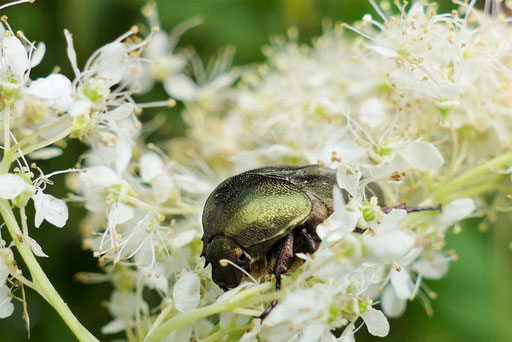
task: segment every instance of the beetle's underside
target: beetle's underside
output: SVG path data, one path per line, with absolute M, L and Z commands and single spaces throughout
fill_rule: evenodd
M 315 233 L 311 233 L 306 227 L 299 227 L 289 232 L 285 237 L 278 240 L 269 249 L 266 255 L 253 257 L 241 247 L 230 237 L 223 235 L 214 237 L 209 245 L 214 244 L 216 239 L 223 240 L 228 240 L 238 247 L 244 257 L 242 266 L 238 265 L 252 275 L 257 277 L 266 275 L 270 273 L 275 275 L 276 281 L 276 290 L 280 290 L 281 286 L 281 275 L 287 272 L 295 263 L 294 261 L 302 263 L 295 257 L 296 253 L 306 252 L 309 253 L 314 253 L 320 240 Z M 277 300 L 274 300 L 270 306 L 258 317 L 262 319 L 266 317 L 277 304 Z M 217 281 L 218 285 L 226 291 L 230 286 L 221 282 Z M 205 254 L 206 262 L 208 262 L 207 254 Z M 228 265 L 225 267 L 231 267 L 234 265 Z

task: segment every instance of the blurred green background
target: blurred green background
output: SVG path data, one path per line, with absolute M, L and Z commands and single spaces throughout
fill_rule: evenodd
M 454 249 L 459 256 L 459 261 L 452 263 L 450 273 L 442 281 L 427 281 L 439 298 L 431 302 L 435 313 L 429 318 L 418 301 L 410 304 L 403 318 L 391 321 L 391 334 L 385 339 L 374 338 L 363 331 L 357 335 L 359 341 L 512 341 L 512 252 L 509 247 L 512 237 L 512 226 L 509 216 L 499 216 L 500 224 L 485 233 L 478 231 L 476 220 L 466 224 L 461 234 L 448 236 L 448 248 Z M 285 33 L 289 26 L 298 26 L 302 42 L 308 42 L 310 38 L 321 33 L 321 20 L 326 17 L 342 21 L 351 22 L 372 11 L 366 0 L 157 0 L 163 29 L 168 31 L 181 22 L 193 16 L 200 16 L 205 20 L 202 25 L 187 32 L 180 41 L 181 46 L 194 46 L 202 58 L 207 59 L 223 47 L 230 45 L 236 47 L 235 65 L 240 65 L 263 61 L 261 47 L 268 43 L 268 36 Z M 94 49 L 112 40 L 135 24 L 145 22 L 139 11 L 145 2 L 141 0 L 38 0 L 33 4 L 6 9 L 2 14 L 7 14 L 13 30 L 23 30 L 31 40 L 44 41 L 47 46 L 46 56 L 42 64 L 33 71 L 32 78 L 48 75 L 55 66 L 60 66 L 64 74 L 72 76 L 66 56 L 63 29 L 68 28 L 74 35 L 79 64 L 82 65 Z M 109 284 L 85 285 L 74 281 L 73 276 L 80 271 L 100 271 L 90 252 L 81 249 L 79 223 L 85 212 L 76 205 L 71 204 L 70 220 L 65 228 L 59 229 L 45 224 L 33 233 L 50 257 L 40 261 L 55 286 L 81 321 L 103 341 L 113 340 L 112 336 L 101 335 L 100 328 L 109 321 L 110 317 L 103 304 L 112 290 Z M 31 291 L 27 291 L 32 341 L 74 341 L 74 337 L 50 306 Z M 0 341 L 27 341 L 20 303 L 16 303 L 15 313 L 8 319 L 0 320 Z M 72 167 L 83 146 L 74 142 L 69 144 L 64 157 L 50 163 L 39 163 L 47 171 Z M 176 109 L 166 112 L 168 119 L 168 134 L 182 134 L 183 128 Z M 56 184 L 48 191 L 57 196 L 65 196 L 64 178 L 56 179 Z M 453 6 L 450 0 L 439 1 L 441 10 L 450 10 Z M 165 95 L 160 88 L 152 96 L 161 98 Z

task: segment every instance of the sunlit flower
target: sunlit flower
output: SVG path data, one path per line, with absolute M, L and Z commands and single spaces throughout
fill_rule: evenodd
M 10 316 L 14 311 L 14 306 L 11 301 L 11 295 L 10 290 L 6 282 L 9 275 L 9 269 L 6 264 L 8 262 L 12 262 L 13 258 L 13 255 L 10 249 L 4 247 L 6 243 L 0 238 L 0 318 L 5 318 Z

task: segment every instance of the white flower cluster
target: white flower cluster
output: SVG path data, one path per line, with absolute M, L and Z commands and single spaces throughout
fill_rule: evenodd
M 497 185 L 509 182 L 500 172 L 510 173 L 510 158 L 484 179 L 469 179 L 469 184 L 452 187 L 451 181 L 455 176 L 477 167 L 481 160 L 507 153 L 511 146 L 512 116 L 509 90 L 511 83 L 511 30 L 500 15 L 493 17 L 475 10 L 474 3 L 460 2 L 458 10 L 445 14 L 436 14 L 435 5 L 416 2 L 408 9 L 406 4 L 397 3 L 398 15 L 385 1 L 380 8 L 372 1 L 380 20 L 375 20 L 368 14 L 355 26 L 337 25 L 316 39 L 311 47 L 298 45 L 295 30 L 290 30 L 288 40 L 278 39 L 265 51 L 269 60 L 265 64 L 243 69 L 236 87 L 218 93 L 214 102 L 188 101 L 184 116 L 190 126 L 188 142 L 219 174 L 230 174 L 265 165 L 319 163 L 338 170 L 338 185 L 351 195 L 350 203 L 344 203 L 340 194 L 335 194 L 334 214 L 316 230 L 323 242 L 313 256 L 304 256 L 306 262 L 284 286 L 285 297 L 262 323 L 256 319 L 242 340 L 302 341 L 351 340 L 359 317 L 363 319 L 370 333 L 376 336 L 385 336 L 390 328 L 385 317 L 399 317 L 405 310 L 407 301 L 418 297 L 430 315 L 431 290 L 421 284 L 423 279 L 440 279 L 447 273 L 449 261 L 457 259 L 452 251 L 443 251 L 445 234 L 450 226 L 472 214 L 475 209 L 474 200 L 467 198 L 498 189 Z M 375 181 L 383 189 L 388 207 L 405 202 L 409 205 L 444 204 L 440 214 L 408 214 L 405 210 L 379 208 L 375 198 L 365 198 L 365 185 Z M 347 28 L 361 36 L 352 41 L 345 33 Z M 330 333 L 347 325 L 341 337 Z M 384 313 L 371 306 L 379 303 Z M 181 141 L 176 143 L 175 152 L 182 145 Z M 243 325 L 246 321 L 232 324 Z
M 1 20 L 0 31 L 1 64 L 0 81 L 2 93 L 0 119 L 2 130 L 3 155 L 0 168 L 0 199 L 4 205 L 2 215 L 11 234 L 20 244 L 27 243 L 35 256 L 46 256 L 39 244 L 30 237 L 25 209 L 32 198 L 35 209 L 34 227 L 39 227 L 44 220 L 58 227 L 64 227 L 69 217 L 67 204 L 62 200 L 45 193 L 47 186 L 53 184 L 50 178 L 60 173 L 80 172 L 88 191 L 84 197 L 87 207 L 93 213 L 98 210 L 109 213 L 109 228 L 103 235 L 101 246 L 110 242 L 109 249 L 100 253 L 116 255 L 118 259 L 123 255 L 118 246 L 115 228 L 117 224 L 125 222 L 136 216 L 142 230 L 160 221 L 153 208 L 147 213 L 135 213 L 132 207 L 126 204 L 130 195 L 138 195 L 133 192 L 124 196 L 121 191 L 130 190 L 127 181 L 123 181 L 120 176 L 131 160 L 132 150 L 141 131 L 141 125 L 136 116 L 144 107 L 173 105 L 173 101 L 165 101 L 158 103 L 138 104 L 130 97 L 136 92 L 140 92 L 141 86 L 139 81 L 143 64 L 148 63 L 142 56 L 142 51 L 152 39 L 152 31 L 145 40 L 137 36 L 138 28 L 134 27 L 113 42 L 97 50 L 87 61 L 82 72 L 78 67 L 71 34 L 66 30 L 67 51 L 75 76 L 73 81 L 56 71 L 47 77 L 34 80 L 29 79 L 31 68 L 40 63 L 45 51 L 44 44 L 36 45 L 28 40 L 20 30 L 15 34 L 4 15 Z M 95 158 L 105 158 L 99 166 L 92 167 L 88 174 L 85 169 L 56 171 L 46 174 L 35 163 L 29 164 L 28 159 L 49 159 L 59 156 L 62 151 L 60 147 L 46 147 L 55 143 L 59 144 L 67 137 L 82 139 L 93 148 L 89 164 L 93 165 Z M 155 203 L 161 203 L 171 196 L 174 180 L 157 174 L 167 172 L 167 165 L 157 165 L 160 158 L 148 152 L 142 156 L 146 169 L 141 169 L 143 176 L 137 180 L 137 185 L 143 187 L 142 183 L 156 183 L 155 187 L 164 195 L 154 194 Z M 2 313 L 11 313 L 9 300 L 3 298 L 11 293 L 4 283 L 13 279 L 26 280 L 8 256 L 14 244 L 3 246 L 1 264 Z M 190 175 L 174 166 L 173 171 L 180 174 L 176 181 L 181 184 L 192 183 L 192 193 L 201 187 L 189 179 Z M 7 217 L 14 218 L 11 207 L 19 208 L 21 215 L 21 224 Z M 102 195 L 108 196 L 107 187 L 111 187 L 111 198 L 98 202 Z M 137 241 L 136 246 L 145 246 L 144 241 Z M 3 267 L 11 264 L 10 272 Z M 144 203 L 140 197 L 137 203 Z
M 437 15 L 434 5 L 417 1 L 409 7 L 397 0 L 396 8 L 370 0 L 380 20 L 366 14 L 360 23 L 330 27 L 309 46 L 298 45 L 296 29 L 266 49 L 267 62 L 234 70 L 230 66 L 233 50 L 228 48 L 206 69 L 193 51 L 176 48 L 180 35 L 200 22 L 195 18 L 180 25 L 169 35 L 158 30 L 157 10 L 152 2 L 143 10 L 152 28 L 146 38 L 140 38 L 137 26 L 92 54 L 81 71 L 78 65 L 71 34 L 65 30 L 68 56 L 75 76 L 72 80 L 57 72 L 35 81 L 28 76 L 44 55 L 44 45 L 31 43 L 20 31 L 16 35 L 3 17 L 0 35 L 0 137 L 4 151 L 0 167 L 0 212 L 13 242 L 8 246 L 0 238 L 0 318 L 13 313 L 12 291 L 20 282 L 40 292 L 68 322 L 66 307 L 61 307 L 45 277 L 41 278 L 35 256 L 46 256 L 38 243 L 30 237 L 25 208 L 33 199 L 36 228 L 45 220 L 62 228 L 69 218 L 66 202 L 46 193 L 51 177 L 69 171 L 68 186 L 75 193 L 68 199 L 83 203 L 88 212 L 83 224 L 84 246 L 92 250 L 106 273 L 78 275 L 85 282 L 111 281 L 115 289 L 107 306 L 114 319 L 103 328 L 104 334 L 125 331 L 129 340 L 165 341 L 216 340 L 269 341 L 354 341 L 354 334 L 363 323 L 373 336 L 386 336 L 390 328 L 387 318 L 402 316 L 408 301 L 418 298 L 430 314 L 432 293 L 422 280 L 443 278 L 456 254 L 444 249 L 445 235 L 451 226 L 473 214 L 478 203 L 483 211 L 493 209 L 477 199 L 481 195 L 493 191 L 498 202 L 511 188 L 512 147 L 512 30 L 496 5 L 492 16 L 474 9 L 475 1 L 459 1 L 457 11 Z M 315 229 L 321 242 L 314 254 L 296 253 L 297 268 L 285 274 L 281 291 L 276 291 L 266 275 L 249 274 L 239 286 L 224 293 L 211 279 L 211 269 L 201 257 L 201 211 L 207 196 L 221 179 L 252 168 L 279 164 L 304 165 L 317 163 L 337 171 L 337 185 L 333 193 L 333 214 Z M 165 143 L 166 151 L 144 141 L 154 128 L 144 128 L 137 116 L 145 107 L 172 106 L 174 100 L 141 104 L 132 99 L 133 94 L 150 91 L 155 82 L 161 82 L 168 95 L 184 103 L 183 117 L 188 125 L 187 136 Z M 65 138 L 79 138 L 91 148 L 79 158 L 82 168 L 46 173 L 27 160 L 58 157 Z M 12 249 L 16 246 L 33 278 L 29 281 L 16 266 Z M 280 301 L 264 320 L 255 318 L 274 300 Z M 417 212 L 413 207 L 442 205 L 443 209 Z M 384 196 L 374 196 L 367 190 L 377 185 Z M 149 289 L 161 301 L 146 300 Z M 347 30 L 359 34 L 353 40 Z M 78 338 L 85 332 L 73 329 Z M 12 209 L 20 210 L 19 220 Z

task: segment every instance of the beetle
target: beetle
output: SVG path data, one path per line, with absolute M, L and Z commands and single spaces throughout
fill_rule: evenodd
M 316 227 L 333 213 L 333 188 L 337 186 L 336 171 L 320 165 L 298 166 L 277 166 L 265 167 L 247 171 L 229 178 L 216 187 L 206 201 L 202 217 L 203 231 L 203 247 L 202 254 L 206 259 L 205 265 L 212 264 L 212 280 L 225 291 L 239 285 L 244 273 L 260 272 L 266 268 L 275 275 L 277 291 L 281 288 L 281 275 L 287 272 L 291 267 L 295 254 L 299 252 L 314 253 L 320 240 L 315 231 Z M 379 206 L 384 206 L 382 191 L 376 183 L 369 183 L 366 189 L 366 197 L 377 196 Z M 220 260 L 226 259 L 238 267 L 222 267 Z M 259 318 L 264 318 L 277 303 L 275 300 Z M 341 188 L 345 202 L 349 202 L 349 194 Z M 412 211 L 419 208 L 407 209 L 404 204 L 400 207 Z

